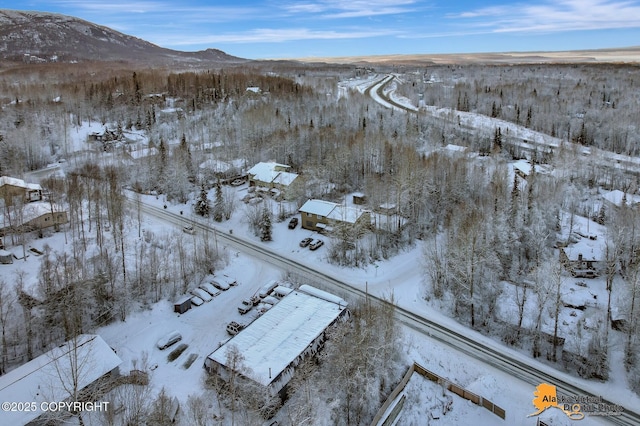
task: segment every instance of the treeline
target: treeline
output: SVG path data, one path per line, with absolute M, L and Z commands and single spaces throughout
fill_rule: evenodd
M 634 64 L 542 64 L 538 65 L 505 65 L 433 66 L 402 76 L 407 82 L 399 87 L 399 91 L 417 104 L 421 98 L 426 104 L 476 113 L 505 120 L 569 141 L 627 155 L 638 155 L 640 141 L 635 131 L 636 116 L 635 111 L 638 101 L 636 88 L 640 85 L 640 69 Z
M 2 358 L 0 372 L 25 362 L 54 346 L 116 320 L 125 320 L 130 312 L 138 311 L 142 306 L 165 299 L 172 299 L 186 292 L 193 285 L 224 262 L 224 255 L 218 252 L 214 238 L 205 232 L 193 236 L 181 233 L 163 236 L 158 236 L 142 227 L 140 207 L 136 200 L 127 200 L 122 192 L 122 170 L 109 166 L 104 168 L 89 163 L 61 178 L 50 178 L 43 182 L 49 193 L 50 202 L 58 208 L 68 211 L 69 224 L 59 229 L 69 248 L 58 250 L 45 245 L 42 252 L 36 286 L 32 286 L 24 273 L 0 280 L 0 327 L 2 331 Z

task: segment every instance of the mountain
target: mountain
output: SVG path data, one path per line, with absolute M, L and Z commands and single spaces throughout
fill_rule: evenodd
M 211 49 L 195 52 L 184 52 L 163 48 L 135 37 L 123 34 L 112 29 L 73 17 L 54 13 L 10 10 L 0 10 L 0 59 L 4 62 L 70 62 L 93 61 L 117 61 L 148 65 L 210 65 L 247 62 L 248 60 L 234 57 L 216 49 Z

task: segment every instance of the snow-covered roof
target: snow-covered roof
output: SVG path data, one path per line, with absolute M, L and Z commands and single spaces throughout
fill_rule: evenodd
M 274 183 L 280 184 L 286 186 L 290 185 L 298 176 L 298 174 L 285 171 L 285 170 L 290 168 L 290 166 L 273 162 L 261 162 L 258 163 L 248 170 L 248 174 L 253 176 L 253 179 L 263 182 Z
M 301 212 L 318 215 L 325 217 L 327 217 L 337 204 L 327 201 L 314 199 L 310 199 L 301 206 L 299 210 Z
M 129 152 L 130 156 L 135 160 L 139 159 L 144 158 L 158 154 L 158 150 L 154 147 L 150 147 L 152 148 L 144 148 Z
M 285 186 L 289 186 L 298 176 L 297 174 L 288 172 L 277 172 L 277 174 L 272 180 L 272 182 L 281 185 Z
M 602 261 L 605 257 L 604 255 L 605 245 L 602 241 L 597 239 L 593 240 L 589 238 L 581 238 L 578 242 L 564 248 L 563 249 L 567 257 L 571 261 L 575 261 L 579 259 L 579 255 L 582 255 L 582 260 L 587 261 Z
M 349 223 L 354 223 L 361 217 L 365 210 L 354 207 L 343 205 L 322 200 L 312 199 L 306 202 L 299 210 L 301 212 L 318 215 L 334 220 Z
M 83 389 L 104 375 L 120 365 L 122 361 L 99 335 L 79 335 L 75 341 L 70 341 L 40 356 L 5 374 L 0 377 L 0 401 L 27 403 L 36 402 L 38 410 L 32 411 L 7 411 L 3 413 L 3 424 L 26 424 L 43 414 L 39 409 L 41 402 L 57 402 L 66 400 L 71 395 L 64 389 L 72 386 L 72 377 L 76 377 L 78 381 L 77 389 Z M 72 369 L 72 363 L 78 366 Z
M 8 185 L 12 186 L 21 187 L 30 190 L 42 190 L 42 188 L 39 184 L 29 183 L 25 183 L 25 181 L 21 179 L 5 176 L 0 176 L 0 186 Z
M 306 284 L 299 286 L 299 291 L 303 292 L 310 295 L 335 303 L 341 306 L 346 306 L 349 304 L 345 300 L 340 297 L 328 292 Z
M 603 198 L 613 204 L 617 206 L 622 206 L 622 201 L 625 196 L 625 192 L 618 190 L 613 190 L 604 194 L 603 193 Z M 640 196 L 638 195 L 626 193 L 626 202 L 627 206 L 632 206 L 632 205 L 640 203 Z
M 232 165 L 224 161 L 219 160 L 215 159 L 208 159 L 199 165 L 199 169 L 209 169 L 215 172 L 222 173 L 229 171 L 232 167 Z
M 327 218 L 338 221 L 350 223 L 354 223 L 361 217 L 365 210 L 353 207 L 340 205 L 336 205 L 334 209 L 330 213 Z
M 532 169 L 532 164 L 527 160 L 522 159 L 517 161 L 513 163 L 514 170 L 518 170 L 519 171 L 526 176 L 530 176 Z M 549 166 L 541 164 L 536 164 L 536 171 L 543 174 L 549 174 Z
M 30 203 L 25 203 L 23 206 L 19 207 L 22 211 L 21 215 L 21 223 L 26 223 L 39 217 L 52 212 L 52 205 L 47 202 L 34 202 Z M 11 220 L 4 214 L 0 214 L 0 228 L 10 227 L 10 224 L 18 225 L 14 213 L 11 213 Z M 56 213 L 61 211 L 54 203 L 53 208 L 53 212 Z
M 207 357 L 221 365 L 226 365 L 227 359 L 227 351 L 231 345 L 235 345 L 244 358 L 243 364 L 249 371 L 247 376 L 266 387 L 275 379 L 311 344 L 319 337 L 321 333 L 339 317 L 346 307 L 299 291 L 293 291 L 260 317 L 222 346 Z

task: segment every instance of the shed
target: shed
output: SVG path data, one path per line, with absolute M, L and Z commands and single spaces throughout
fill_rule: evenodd
M 192 296 L 188 295 L 184 295 L 184 296 L 177 300 L 174 304 L 174 312 L 181 314 L 182 314 L 191 309 L 192 305 L 191 301 L 192 297 Z
M 13 256 L 11 252 L 4 250 L 0 250 L 0 264 L 12 264 L 13 262 Z
M 354 193 L 352 197 L 353 197 L 353 204 L 358 205 L 365 205 L 367 202 L 367 198 L 365 194 L 361 193 Z

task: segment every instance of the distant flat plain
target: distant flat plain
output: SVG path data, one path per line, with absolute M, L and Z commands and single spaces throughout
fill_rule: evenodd
M 425 64 L 516 64 L 541 63 L 640 63 L 640 46 L 635 47 L 585 50 L 547 52 L 519 52 L 485 53 L 433 54 L 404 54 L 361 56 L 329 57 L 315 57 L 297 58 L 297 60 L 305 62 L 319 62 L 343 64 L 412 65 Z

